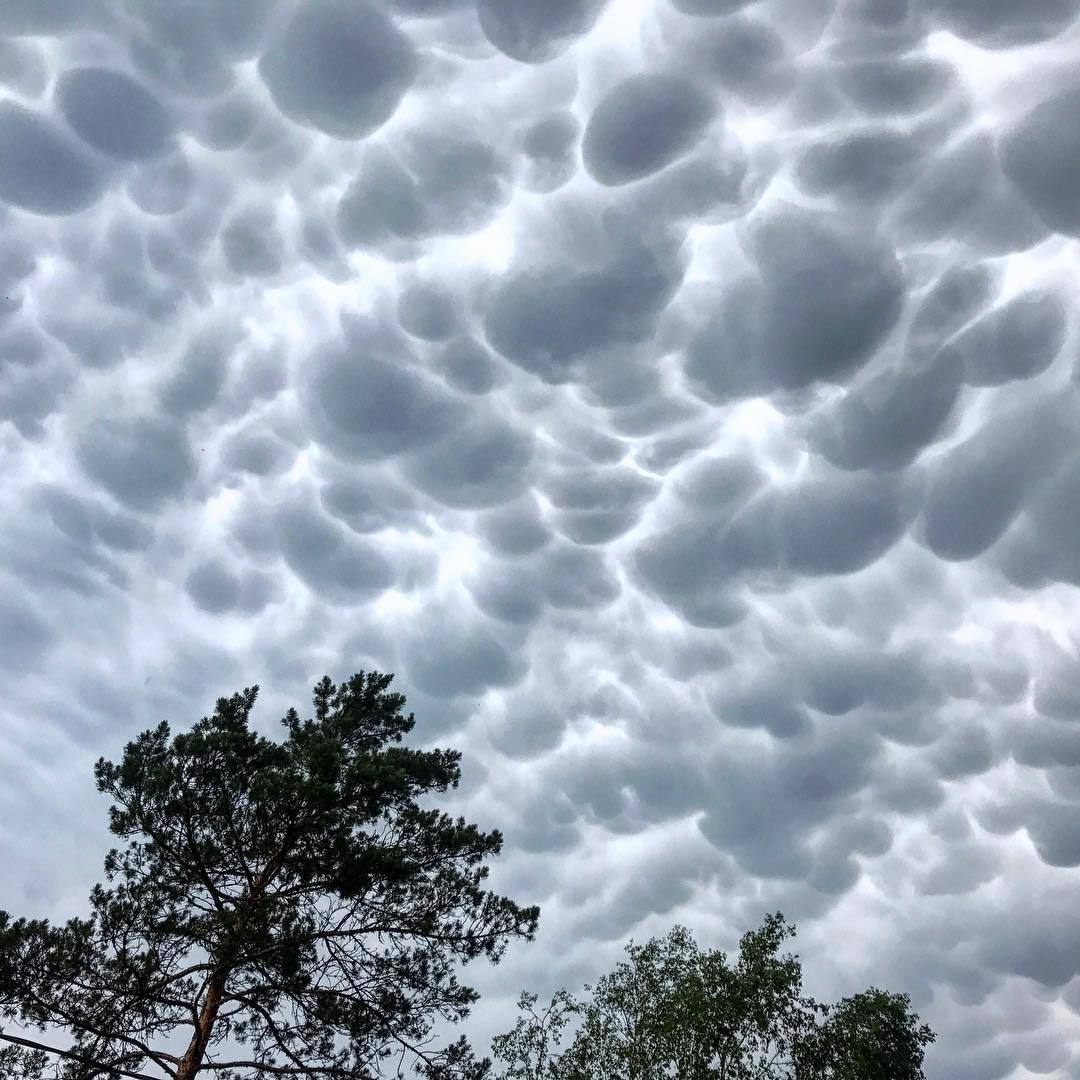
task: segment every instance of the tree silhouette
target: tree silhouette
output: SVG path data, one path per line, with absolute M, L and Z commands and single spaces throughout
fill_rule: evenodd
M 433 1024 L 464 1019 L 479 994 L 456 980 L 455 965 L 483 956 L 497 964 L 510 938 L 533 939 L 540 912 L 483 889 L 487 858 L 501 852 L 502 836 L 417 804 L 417 798 L 458 786 L 460 753 L 449 750 L 417 751 L 398 744 L 416 723 L 401 694 L 387 692 L 393 675 L 360 672 L 338 687 L 327 676 L 314 688 L 314 717 L 303 722 L 292 708 L 283 719 L 288 738 L 277 742 L 250 730 L 257 686 L 218 700 L 214 714 L 172 738 L 166 722 L 129 742 L 118 765 L 102 759 L 94 767 L 98 789 L 112 798 L 110 830 L 125 843 L 105 857 L 107 885 L 92 888 L 90 916 L 58 925 L 0 914 L 0 1017 L 27 1027 L 65 1029 L 71 1045 L 54 1049 L 23 1036 L 1 1033 L 4 1076 L 41 1076 L 47 1060 L 67 1080 L 140 1075 L 148 1067 L 173 1080 L 295 1078 L 358 1080 L 412 1070 L 433 1080 L 467 1080 L 484 1075 L 490 1062 L 476 1059 L 465 1039 L 433 1048 Z

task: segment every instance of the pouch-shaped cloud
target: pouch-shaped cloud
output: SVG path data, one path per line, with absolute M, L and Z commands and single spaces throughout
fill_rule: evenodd
M 694 72 L 709 86 L 717 85 L 751 103 L 766 106 L 775 102 L 793 89 L 796 81 L 794 62 L 780 33 L 770 25 L 755 19 L 736 16 L 701 26 L 691 27 L 686 47 Z
M 751 225 L 748 247 L 758 266 L 758 276 L 739 279 L 720 292 L 717 309 L 690 344 L 684 365 L 691 382 L 711 398 L 726 400 L 806 387 L 816 381 L 841 382 L 866 361 L 900 317 L 906 284 L 892 248 L 871 231 L 857 232 L 829 216 L 787 206 Z
M 104 177 L 100 168 L 73 142 L 42 116 L 12 102 L 0 102 L 0 144 L 4 148 L 0 158 L 0 199 L 14 206 L 40 215 L 66 215 L 86 209 L 99 199 L 104 187 Z
M 475 0 L 483 31 L 495 47 L 513 59 L 528 63 L 543 63 L 559 55 L 576 39 L 589 31 L 604 8 L 607 0 Z
M 758 0 L 670 0 L 675 8 L 684 14 L 696 16 L 722 16 L 732 14 L 758 2 Z
M 1004 170 L 1046 225 L 1059 232 L 1080 237 L 1080 126 L 1076 121 L 1080 106 L 1080 88 L 1074 88 L 1053 96 L 1034 108 L 1001 140 L 1001 157 Z
M 963 366 L 955 356 L 944 354 L 933 364 L 916 371 L 899 365 L 879 370 L 850 390 L 837 402 L 820 410 L 812 419 L 810 425 L 810 442 L 833 464 L 846 469 L 876 469 L 891 470 L 905 468 L 942 433 L 959 396 Z
M 643 245 L 630 243 L 613 251 L 608 260 L 593 270 L 565 265 L 524 270 L 500 284 L 484 317 L 487 341 L 507 359 L 553 383 L 566 379 L 576 363 L 596 350 L 647 339 L 654 333 L 656 320 L 671 299 L 681 279 L 681 267 Z
M 165 417 L 154 416 L 129 420 L 98 420 L 82 433 L 77 442 L 77 457 L 85 472 L 125 505 L 138 510 L 157 510 L 166 499 L 178 496 L 195 473 L 195 465 L 189 442 L 183 429 Z
M 933 551 L 942 558 L 953 560 L 970 559 L 986 550 L 1003 535 L 1023 505 L 1053 474 L 1067 455 L 1080 429 L 1080 412 L 1074 394 L 1068 391 L 1028 403 L 983 428 L 947 454 L 937 466 L 931 478 L 925 513 L 925 540 Z
M 472 509 L 494 506 L 512 499 L 521 488 L 533 451 L 532 438 L 497 417 L 477 419 L 461 427 L 413 458 L 404 469 L 419 489 L 446 505 Z
M 1028 290 L 1012 298 L 974 322 L 945 344 L 942 355 L 962 362 L 965 381 L 974 386 L 996 386 L 1013 380 L 1028 379 L 1039 375 L 1052 363 L 1064 344 L 1067 329 L 1066 310 L 1061 295 L 1055 290 Z
M 959 36 L 970 39 L 987 48 L 1012 48 L 1055 37 L 1068 27 L 1080 13 L 1080 7 L 1075 0 L 1026 0 L 1021 5 L 1008 0 L 930 0 L 929 9 L 945 28 Z
M 433 378 L 409 363 L 410 355 L 403 341 L 372 322 L 356 319 L 347 324 L 345 345 L 326 344 L 316 349 L 308 364 L 303 385 L 303 395 L 318 436 L 339 453 L 360 458 L 380 458 L 426 446 L 457 427 L 464 418 L 464 407 Z
M 107 68 L 79 68 L 67 71 L 57 83 L 56 94 L 62 111 L 75 132 L 87 143 L 104 154 L 123 160 L 138 160 L 155 156 L 164 150 L 174 127 L 168 112 L 159 99 L 137 81 L 125 73 Z
M 677 75 L 654 74 L 635 76 L 616 85 L 597 105 L 585 129 L 582 150 L 585 167 L 593 178 L 606 185 L 624 184 L 655 173 L 690 150 L 700 138 L 715 114 L 715 106 L 710 96 L 692 82 Z
M 366 0 L 306 0 L 288 24 L 281 28 L 259 61 L 259 71 L 279 109 L 298 123 L 311 126 L 340 139 L 357 139 L 377 129 L 393 114 L 416 75 L 416 58 L 410 41 L 380 9 Z
M 357 176 L 345 191 L 338 206 L 337 223 L 342 240 L 348 247 L 377 247 L 402 244 L 406 253 L 427 237 L 440 234 L 463 235 L 474 232 L 490 222 L 509 199 L 511 192 L 507 164 L 489 143 L 462 132 L 421 128 L 401 138 L 395 155 L 378 148 L 366 155 Z

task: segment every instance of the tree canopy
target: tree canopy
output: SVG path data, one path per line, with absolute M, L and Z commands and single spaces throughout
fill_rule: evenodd
M 58 1078 L 149 1075 L 173 1078 L 359 1080 L 412 1070 L 433 1080 L 465 1080 L 483 1075 L 490 1062 L 477 1060 L 465 1039 L 434 1047 L 434 1026 L 463 1020 L 479 994 L 458 981 L 455 967 L 480 956 L 497 964 L 511 938 L 532 939 L 540 912 L 484 889 L 488 858 L 500 854 L 503 837 L 419 804 L 417 799 L 458 786 L 460 753 L 449 750 L 418 751 L 399 744 L 416 723 L 401 694 L 387 691 L 393 675 L 360 672 L 338 687 L 326 676 L 314 689 L 314 717 L 304 720 L 291 708 L 282 721 L 288 735 L 277 742 L 250 729 L 258 686 L 218 700 L 214 713 L 174 737 L 165 721 L 128 743 L 119 764 L 100 759 L 94 769 L 98 789 L 111 798 L 110 831 L 124 843 L 105 857 L 106 884 L 93 886 L 89 915 L 58 924 L 0 913 L 0 1018 L 29 1029 L 66 1031 L 69 1044 L 45 1055 L 29 1039 L 4 1033 L 0 1061 L 5 1076 L 41 1076 L 50 1061 Z
M 666 937 L 625 948 L 629 959 L 598 980 L 588 999 L 581 1002 L 564 989 L 557 991 L 546 1008 L 538 1011 L 536 994 L 522 993 L 515 1027 L 492 1040 L 493 1055 L 505 1065 L 502 1080 L 738 1080 L 923 1080 L 924 1049 L 935 1037 L 911 1010 L 909 997 L 872 988 L 829 1007 L 803 994 L 800 958 L 780 951 L 795 929 L 777 912 L 742 937 L 736 962 L 719 950 L 702 951 L 684 926 L 675 926 Z M 576 1022 L 576 1029 L 566 1048 L 560 1051 L 565 1028 Z

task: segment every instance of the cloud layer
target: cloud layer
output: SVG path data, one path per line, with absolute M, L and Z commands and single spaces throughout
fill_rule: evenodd
M 1080 3 L 1070 0 L 237 0 L 8 0 L 0 8 L 0 663 L 5 678 L 0 906 L 60 917 L 81 904 L 105 844 L 88 765 L 158 719 L 192 722 L 222 693 L 258 680 L 267 727 L 323 673 L 392 669 L 418 717 L 417 737 L 466 752 L 460 811 L 507 835 L 495 883 L 543 910 L 541 943 L 474 977 L 484 996 L 470 1029 L 480 1041 L 509 1022 L 518 989 L 578 988 L 615 962 L 623 943 L 687 922 L 705 944 L 728 947 L 768 909 L 794 918 L 812 990 L 828 997 L 874 983 L 908 991 L 940 1036 L 927 1061 L 934 1080 L 1080 1076 L 1080 735 L 1080 637 L 1072 589 L 1080 583 L 1080 398 L 1073 274 L 1080 228 Z

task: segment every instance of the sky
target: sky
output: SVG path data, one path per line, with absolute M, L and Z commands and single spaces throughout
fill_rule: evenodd
M 1077 241 L 1080 231 L 1080 1 L 1052 0 L 2 0 L 0 21 L 0 909 L 61 919 L 82 910 L 109 841 L 91 764 L 163 718 L 182 731 L 224 695 L 258 682 L 264 732 L 322 676 L 391 670 L 417 719 L 412 743 L 463 751 L 463 784 L 443 805 L 506 837 L 491 886 L 542 911 L 539 938 L 465 974 L 483 996 L 467 1029 L 478 1045 L 512 1024 L 518 991 L 579 990 L 621 959 L 623 946 L 687 924 L 702 946 L 729 949 L 770 910 L 794 920 L 809 990 L 828 1000 L 874 985 L 905 992 L 939 1036 L 926 1061 L 930 1080 L 1080 1078 L 1080 551 L 1080 391 L 1077 386 Z

